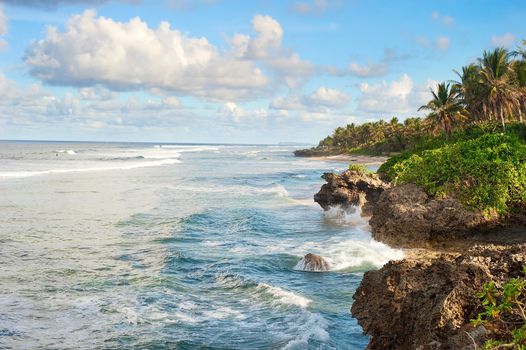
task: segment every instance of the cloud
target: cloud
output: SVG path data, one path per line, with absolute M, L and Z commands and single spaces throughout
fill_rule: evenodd
M 442 14 L 437 11 L 434 11 L 431 16 L 432 20 L 435 21 L 436 21 L 447 27 L 449 27 L 453 26 L 455 22 L 453 17 L 445 15 Z
M 446 51 L 449 49 L 450 45 L 450 40 L 448 37 L 440 36 L 442 37 L 438 37 L 435 42 L 435 46 L 438 50 L 442 51 Z
M 316 90 L 309 94 L 299 95 L 293 95 L 286 97 L 280 97 L 276 98 L 270 103 L 269 108 L 275 110 L 299 112 L 298 111 L 320 114 L 327 114 L 335 110 L 345 107 L 351 99 L 351 96 L 341 91 L 334 89 L 321 86 Z
M 285 82 L 290 87 L 295 86 L 308 77 L 314 72 L 314 66 L 309 62 L 303 59 L 296 53 L 282 46 L 282 40 L 284 33 L 283 29 L 279 23 L 270 16 L 260 15 L 255 15 L 252 21 L 253 30 L 257 34 L 253 37 L 243 34 L 235 34 L 230 41 L 232 50 L 237 58 L 248 60 L 257 60 L 262 62 L 266 67 L 275 72 L 278 79 Z
M 115 1 L 133 4 L 134 3 L 140 3 L 142 0 L 3 0 L 4 3 L 15 6 L 33 7 L 40 8 L 48 10 L 52 10 L 57 8 L 61 6 L 76 5 L 83 5 L 81 4 L 90 5 L 97 5 L 106 3 L 111 1 Z
M 511 33 L 506 33 L 498 37 L 497 35 L 491 37 L 491 45 L 494 47 L 500 47 L 509 48 L 513 46 L 516 41 L 516 36 Z
M 388 73 L 388 66 L 384 62 L 378 63 L 369 63 L 364 65 L 360 65 L 354 62 L 349 64 L 348 70 L 350 74 L 359 77 L 373 77 L 380 76 L 384 75 Z
M 172 8 L 179 10 L 183 10 L 183 11 L 195 9 L 196 7 L 203 6 L 208 6 L 216 4 L 219 0 L 195 0 L 189 1 L 191 0 L 166 0 L 167 5 Z
M 393 62 L 403 60 L 410 57 L 407 55 L 400 55 L 392 48 L 385 48 L 383 57 L 378 62 L 370 61 L 364 64 L 360 64 L 355 61 L 351 62 L 345 69 L 342 69 L 331 66 L 327 67 L 325 70 L 329 75 L 336 76 L 345 76 L 349 75 L 361 78 L 377 77 L 387 75 L 390 70 L 390 64 Z
M 427 37 L 422 36 L 418 36 L 414 39 L 417 44 L 421 46 L 421 47 L 428 48 L 439 51 L 446 51 L 449 49 L 451 42 L 450 38 L 445 36 L 439 36 L 437 37 L 433 40 L 428 39 Z
M 328 107 L 341 107 L 346 105 L 350 101 L 351 97 L 347 94 L 338 90 L 325 87 L 322 86 L 314 92 L 307 97 L 303 99 L 306 105 L 320 105 Z
M 249 60 L 240 59 L 229 53 L 222 52 L 204 38 L 191 37 L 171 28 L 168 22 L 163 22 L 155 29 L 148 27 L 147 23 L 136 17 L 127 22 L 117 22 L 110 18 L 97 17 L 95 11 L 90 10 L 69 19 L 64 32 L 60 32 L 54 27 L 49 27 L 44 39 L 36 41 L 27 48 L 24 61 L 30 68 L 30 74 L 48 84 L 66 86 L 85 87 L 101 85 L 113 90 L 158 89 L 175 93 L 221 100 L 247 99 L 259 94 L 267 87 L 268 79 L 261 70 Z
M 331 9 L 337 8 L 341 5 L 341 1 L 329 0 L 313 0 L 309 1 L 298 1 L 292 4 L 292 11 L 297 14 L 304 15 L 319 15 Z
M 251 110 L 247 110 L 241 107 L 237 104 L 233 102 L 227 102 L 218 109 L 218 111 L 221 117 L 236 124 L 243 122 L 253 122 L 257 119 L 265 119 L 268 114 L 267 110 L 262 108 L 258 109 Z
M 2 7 L 0 5 L 0 36 L 3 36 L 7 34 L 8 28 L 8 20 L 3 11 Z
M 417 115 L 417 109 L 428 101 L 430 97 L 429 88 L 437 83 L 430 80 L 424 84 L 416 86 L 408 74 L 403 74 L 400 79 L 387 83 L 385 80 L 377 84 L 373 84 L 363 83 L 359 85 L 361 95 L 357 97 L 358 106 L 357 107 L 357 112 L 367 115 L 381 116 L 404 115 Z

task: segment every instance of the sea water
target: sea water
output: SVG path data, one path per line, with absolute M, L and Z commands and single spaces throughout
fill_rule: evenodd
M 403 253 L 371 240 L 368 225 L 358 214 L 334 208 L 325 213 L 311 199 L 324 181 L 319 177 L 325 172 L 344 170 L 347 164 L 295 158 L 290 147 L 259 146 L 24 142 L 0 142 L 0 349 L 364 349 L 368 340 L 351 314 L 352 297 L 365 271 L 376 268 Z M 320 254 L 330 262 L 332 271 L 320 273 L 300 271 L 294 268 L 306 253 Z

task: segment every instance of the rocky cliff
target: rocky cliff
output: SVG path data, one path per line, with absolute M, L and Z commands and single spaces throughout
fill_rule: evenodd
M 453 198 L 432 198 L 416 185 L 391 186 L 381 181 L 377 176 L 347 171 L 341 174 L 323 174 L 327 182 L 315 196 L 315 200 L 325 209 L 333 205 L 363 205 L 362 210 L 370 219 L 373 238 L 392 246 L 404 248 L 419 248 L 407 251 L 404 260 L 390 262 L 379 270 L 366 272 L 361 284 L 355 295 L 351 313 L 371 338 L 368 349 L 475 349 L 491 332 L 482 327 L 474 329 L 469 322 L 480 311 L 476 293 L 481 290 L 484 283 L 491 280 L 499 282 L 518 275 L 526 261 L 526 231 L 524 223 L 514 226 L 486 218 L 479 212 L 470 211 Z

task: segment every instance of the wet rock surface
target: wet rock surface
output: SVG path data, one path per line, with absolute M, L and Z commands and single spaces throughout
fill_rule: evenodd
M 355 205 L 361 205 L 365 202 L 376 202 L 383 191 L 391 186 L 380 179 L 376 174 L 363 174 L 358 171 L 348 170 L 340 174 L 328 173 L 324 173 L 322 177 L 327 183 L 322 186 L 319 192 L 314 195 L 314 200 L 325 210 L 334 205 L 346 206 Z
M 519 275 L 526 260 L 526 244 L 508 246 L 476 246 L 463 253 L 420 253 L 402 260 L 389 262 L 379 270 L 366 272 L 362 282 L 353 298 L 352 314 L 371 338 L 368 349 L 475 349 L 473 341 L 480 347 L 488 333 L 483 327 L 475 328 L 469 323 L 481 310 L 479 300 L 475 297 L 484 283 L 492 280 L 498 283 Z
M 328 271 L 330 268 L 330 264 L 322 257 L 316 254 L 308 253 L 299 261 L 295 268 L 295 269 L 300 270 L 306 271 L 317 272 Z

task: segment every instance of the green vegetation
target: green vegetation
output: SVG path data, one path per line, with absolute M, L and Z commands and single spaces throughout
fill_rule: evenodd
M 493 281 L 489 282 L 484 285 L 483 290 L 476 295 L 481 301 L 484 311 L 478 314 L 476 319 L 472 320 L 472 324 L 475 326 L 485 325 L 487 328 L 491 323 L 493 338 L 486 341 L 484 345 L 484 349 L 503 349 L 526 350 L 526 313 L 525 309 L 526 293 L 526 279 L 523 277 L 517 277 L 509 280 L 501 286 L 497 286 Z M 526 275 L 526 266 L 522 271 Z
M 516 51 L 511 52 L 503 48 L 487 51 L 475 63 L 462 67 L 460 71 L 454 71 L 460 80 L 438 84 L 432 91 L 432 99 L 418 110 L 430 110 L 426 118 L 409 118 L 401 123 L 396 117 L 387 122 L 383 120 L 365 123 L 361 125 L 353 124 L 335 129 L 332 134 L 321 141 L 311 152 L 338 153 L 346 153 L 387 154 L 420 148 L 430 142 L 436 142 L 437 138 L 447 140 L 453 136 L 455 130 L 462 130 L 484 122 L 499 123 L 502 131 L 506 130 L 507 124 L 517 122 L 522 123 L 526 112 L 526 41 L 523 41 L 523 46 Z
M 372 173 L 365 165 L 361 164 L 350 164 L 348 169 L 360 175 L 364 175 Z
M 458 199 L 467 206 L 482 210 L 488 215 L 495 213 L 505 214 L 526 202 L 526 144 L 513 133 L 487 133 L 474 138 L 467 137 L 463 140 L 444 144 L 440 147 L 416 152 L 411 152 L 391 159 L 380 168 L 379 172 L 396 184 L 413 183 L 422 186 L 430 195 L 441 196 L 447 195 Z

